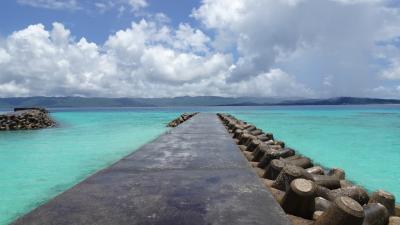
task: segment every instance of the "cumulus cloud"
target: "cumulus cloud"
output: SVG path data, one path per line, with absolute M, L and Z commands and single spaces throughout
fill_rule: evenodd
M 4 51 L 6 50 L 0 48 L 0 65 L 9 62 L 10 58 L 10 56 L 7 51 Z
M 8 83 L 4 83 L 0 84 L 0 96 L 23 96 L 29 94 L 29 90 L 23 87 L 18 86 L 14 81 L 12 81 Z
M 17 0 L 18 3 L 24 5 L 26 5 L 39 8 L 56 9 L 67 9 L 74 10 L 79 8 L 76 0 Z
M 148 6 L 148 4 L 146 0 L 128 0 L 128 4 L 131 6 L 132 10 L 136 11 L 137 10 L 141 8 L 144 8 Z
M 329 1 L 311 0 L 250 0 L 246 1 L 236 0 L 203 0 L 201 6 L 193 11 L 192 16 L 202 22 L 204 26 L 215 31 L 216 36 L 212 43 L 217 49 L 229 51 L 233 48 L 237 51 L 236 67 L 228 81 L 234 82 L 246 80 L 277 67 L 289 73 L 321 94 L 330 96 L 335 95 L 360 95 L 365 94 L 365 90 L 374 87 L 379 80 L 379 72 L 376 71 L 379 66 L 375 59 L 382 53 L 382 44 L 400 36 L 400 17 L 399 10 L 386 5 L 387 1 L 333 0 Z M 329 88 L 326 84 L 325 74 L 329 74 Z M 385 77 L 393 77 L 393 74 L 386 73 Z
M 71 37 L 71 32 L 60 23 L 53 23 L 52 30 L 46 30 L 42 24 L 32 25 L 24 29 L 11 34 L 0 47 L 0 72 L 1 96 L 27 96 L 32 95 L 55 96 L 75 95 L 80 96 L 113 96 L 162 97 L 188 95 L 207 95 L 238 96 L 249 95 L 280 96 L 311 95 L 311 91 L 302 85 L 297 83 L 295 78 L 278 69 L 272 70 L 267 73 L 261 73 L 249 80 L 231 84 L 227 82 L 231 71 L 234 67 L 231 55 L 213 51 L 206 44 L 211 40 L 207 35 L 187 24 L 182 24 L 175 30 L 166 24 L 153 21 L 141 20 L 125 30 L 121 30 L 110 36 L 102 46 L 82 38 L 77 41 Z
M 192 12 L 191 16 L 202 24 L 201 29 L 183 22 L 174 28 L 169 22 L 169 18 L 162 13 L 154 14 L 110 35 L 104 43 L 94 43 L 84 38 L 76 38 L 62 23 L 54 23 L 52 28 L 47 29 L 40 23 L 12 33 L 0 43 L 0 96 L 54 95 L 159 97 L 189 95 L 329 97 L 334 96 L 400 96 L 398 89 L 400 77 L 400 45 L 397 40 L 400 35 L 400 11 L 397 6 L 382 0 L 325 0 L 202 0 L 200 6 Z M 146 0 L 99 0 L 91 3 L 100 10 L 118 9 L 121 14 L 126 10 L 136 11 L 149 6 Z M 57 0 L 18 0 L 23 4 L 62 2 Z
M 95 7 L 96 8 L 102 13 L 110 10 L 117 9 L 120 15 L 125 12 L 126 9 L 129 8 L 131 12 L 135 12 L 139 11 L 144 8 L 145 8 L 149 5 L 147 1 L 145 0 L 97 0 L 93 3 Z M 89 3 L 89 9 L 91 5 Z
M 381 75 L 384 79 L 393 80 L 400 80 L 400 58 L 392 58 L 390 63 L 388 67 L 384 70 L 383 70 Z M 0 54 L 1 55 L 1 52 Z M 0 57 L 1 59 L 1 56 Z
M 372 89 L 371 92 L 374 93 L 375 96 L 387 98 L 389 97 L 392 98 L 398 98 L 400 95 L 400 85 L 398 86 L 379 86 Z
M 94 95 L 113 96 L 138 96 L 151 95 L 158 96 L 157 92 L 147 93 L 146 88 L 152 77 L 162 76 L 166 81 L 177 82 L 187 79 L 188 75 L 179 70 L 193 66 L 210 64 L 210 70 L 205 70 L 204 73 L 199 72 L 191 76 L 210 76 L 209 72 L 217 72 L 215 62 L 225 61 L 224 55 L 201 56 L 185 53 L 179 53 L 163 47 L 157 43 L 168 40 L 168 34 L 163 34 L 166 27 L 157 28 L 156 25 L 143 21 L 139 23 L 133 23 L 131 28 L 111 36 L 104 46 L 89 42 L 84 37 L 77 42 L 73 41 L 68 30 L 60 23 L 54 23 L 52 31 L 47 31 L 42 24 L 32 25 L 23 30 L 14 33 L 6 39 L 4 46 L 0 47 L 0 61 L 2 66 L 0 70 L 0 82 L 3 86 L 2 95 L 77 95 L 90 96 Z M 172 64 L 171 68 L 160 68 L 159 60 L 169 61 L 172 57 L 176 62 L 176 69 Z M 167 73 L 172 75 L 164 77 Z
M 104 56 L 99 54 L 98 49 L 96 44 L 87 42 L 83 37 L 78 43 L 71 42 L 70 33 L 62 24 L 54 23 L 52 32 L 45 30 L 44 26 L 40 24 L 30 26 L 23 30 L 14 33 L 7 38 L 5 45 L 1 49 L 7 53 L 9 57 L 8 62 L 2 63 L 2 67 L 0 70 L 0 84 L 6 84 L 9 89 L 15 90 L 14 95 L 18 96 L 33 95 L 63 95 L 71 93 L 82 94 L 78 90 L 88 93 L 92 91 L 99 91 L 99 87 L 93 83 L 99 80 L 103 76 L 109 73 L 108 61 Z
M 255 76 L 251 76 L 248 80 L 243 80 L 238 82 L 232 83 L 228 83 L 227 85 L 229 88 L 227 92 L 234 96 L 252 96 L 275 97 L 279 97 L 283 96 L 288 97 L 296 97 L 300 96 L 307 97 L 315 96 L 315 93 L 304 85 L 297 82 L 296 79 L 283 71 L 279 69 L 272 69 L 267 73 L 262 73 Z
M 188 25 L 180 25 L 178 30 L 174 31 L 168 26 L 142 20 L 140 23 L 133 23 L 131 28 L 119 31 L 114 35 L 110 36 L 105 45 L 107 49 L 107 54 L 115 58 L 118 64 L 118 68 L 125 70 L 127 74 L 132 74 L 132 77 L 150 80 L 155 83 L 160 82 L 175 83 L 190 82 L 194 82 L 200 79 L 208 78 L 216 74 L 225 72 L 230 65 L 230 56 L 218 53 L 206 54 L 194 54 L 198 51 L 206 51 L 207 47 L 203 44 L 207 39 L 204 34 L 199 31 L 192 28 Z M 186 36 L 180 35 L 183 29 Z M 196 37 L 200 34 L 200 38 Z
M 186 24 L 180 24 L 178 29 L 176 32 L 176 40 L 174 43 L 174 47 L 180 49 L 189 49 L 190 51 L 199 52 L 204 52 L 208 49 L 207 45 L 210 41 L 210 38 L 201 31 L 202 30 L 192 28 L 190 25 Z
M 146 7 L 150 4 L 145 0 L 104 0 L 88 1 L 66 0 L 17 0 L 17 3 L 24 5 L 38 8 L 42 8 L 56 10 L 78 10 L 83 9 L 87 11 L 92 11 L 95 9 L 102 13 L 113 9 L 117 9 L 121 14 L 128 7 L 132 12 L 136 12 Z

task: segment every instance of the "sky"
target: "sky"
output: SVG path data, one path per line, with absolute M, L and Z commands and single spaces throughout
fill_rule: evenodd
M 343 96 L 391 98 L 400 98 L 400 3 L 395 0 L 2 0 L 0 4 L 0 97 L 49 96 L 124 97 L 160 97 L 191 96 L 228 96 L 325 98 Z

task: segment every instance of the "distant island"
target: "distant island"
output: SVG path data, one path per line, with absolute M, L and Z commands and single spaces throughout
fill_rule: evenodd
M 185 106 L 277 106 L 300 105 L 352 105 L 375 104 L 400 104 L 400 99 L 359 98 L 357 97 L 341 97 L 325 99 L 304 99 L 282 98 L 250 97 L 237 97 L 199 96 L 196 97 L 184 96 L 183 97 L 165 98 L 96 98 L 74 97 L 27 97 L 5 98 L 0 98 L 0 108 L 28 107 L 33 106 L 39 106 L 49 108 L 72 107 L 162 107 Z
M 355 105 L 378 104 L 400 104 L 400 100 L 398 99 L 390 99 L 368 98 L 346 97 L 336 97 L 338 98 L 318 99 L 313 99 L 291 100 L 287 100 L 275 103 L 267 103 L 260 104 L 249 102 L 247 102 L 239 104 L 229 104 L 229 106 L 257 106 L 255 105 L 264 106 L 272 106 L 274 105 L 279 106 L 302 105 Z

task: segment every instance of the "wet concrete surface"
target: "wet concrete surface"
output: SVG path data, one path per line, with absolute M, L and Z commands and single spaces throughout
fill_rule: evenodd
M 260 182 L 256 175 L 251 169 L 234 142 L 215 114 L 201 113 L 175 128 L 109 167 L 95 174 L 14 222 L 13 224 L 58 225 L 85 224 L 107 225 L 136 224 L 173 225 L 243 224 L 286 225 L 291 224 L 279 205 Z

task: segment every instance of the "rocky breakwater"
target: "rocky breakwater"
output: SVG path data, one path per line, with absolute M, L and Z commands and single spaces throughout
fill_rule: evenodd
M 56 125 L 55 121 L 49 116 L 49 112 L 43 108 L 14 108 L 14 112 L 0 115 L 0 131 L 15 130 L 26 130 L 53 127 Z
M 400 207 L 396 205 L 394 195 L 382 189 L 369 194 L 364 188 L 354 184 L 345 178 L 345 171 L 338 168 L 329 169 L 319 165 L 315 165 L 311 159 L 299 154 L 293 149 L 287 147 L 284 142 L 275 140 L 272 133 L 266 133 L 255 126 L 238 119 L 228 114 L 218 114 L 220 118 L 257 174 L 261 180 L 271 192 L 295 225 L 400 225 Z
M 167 127 L 176 127 L 182 123 L 189 119 L 195 115 L 199 113 L 197 112 L 193 112 L 195 113 L 184 113 L 177 118 L 173 120 L 167 124 Z

